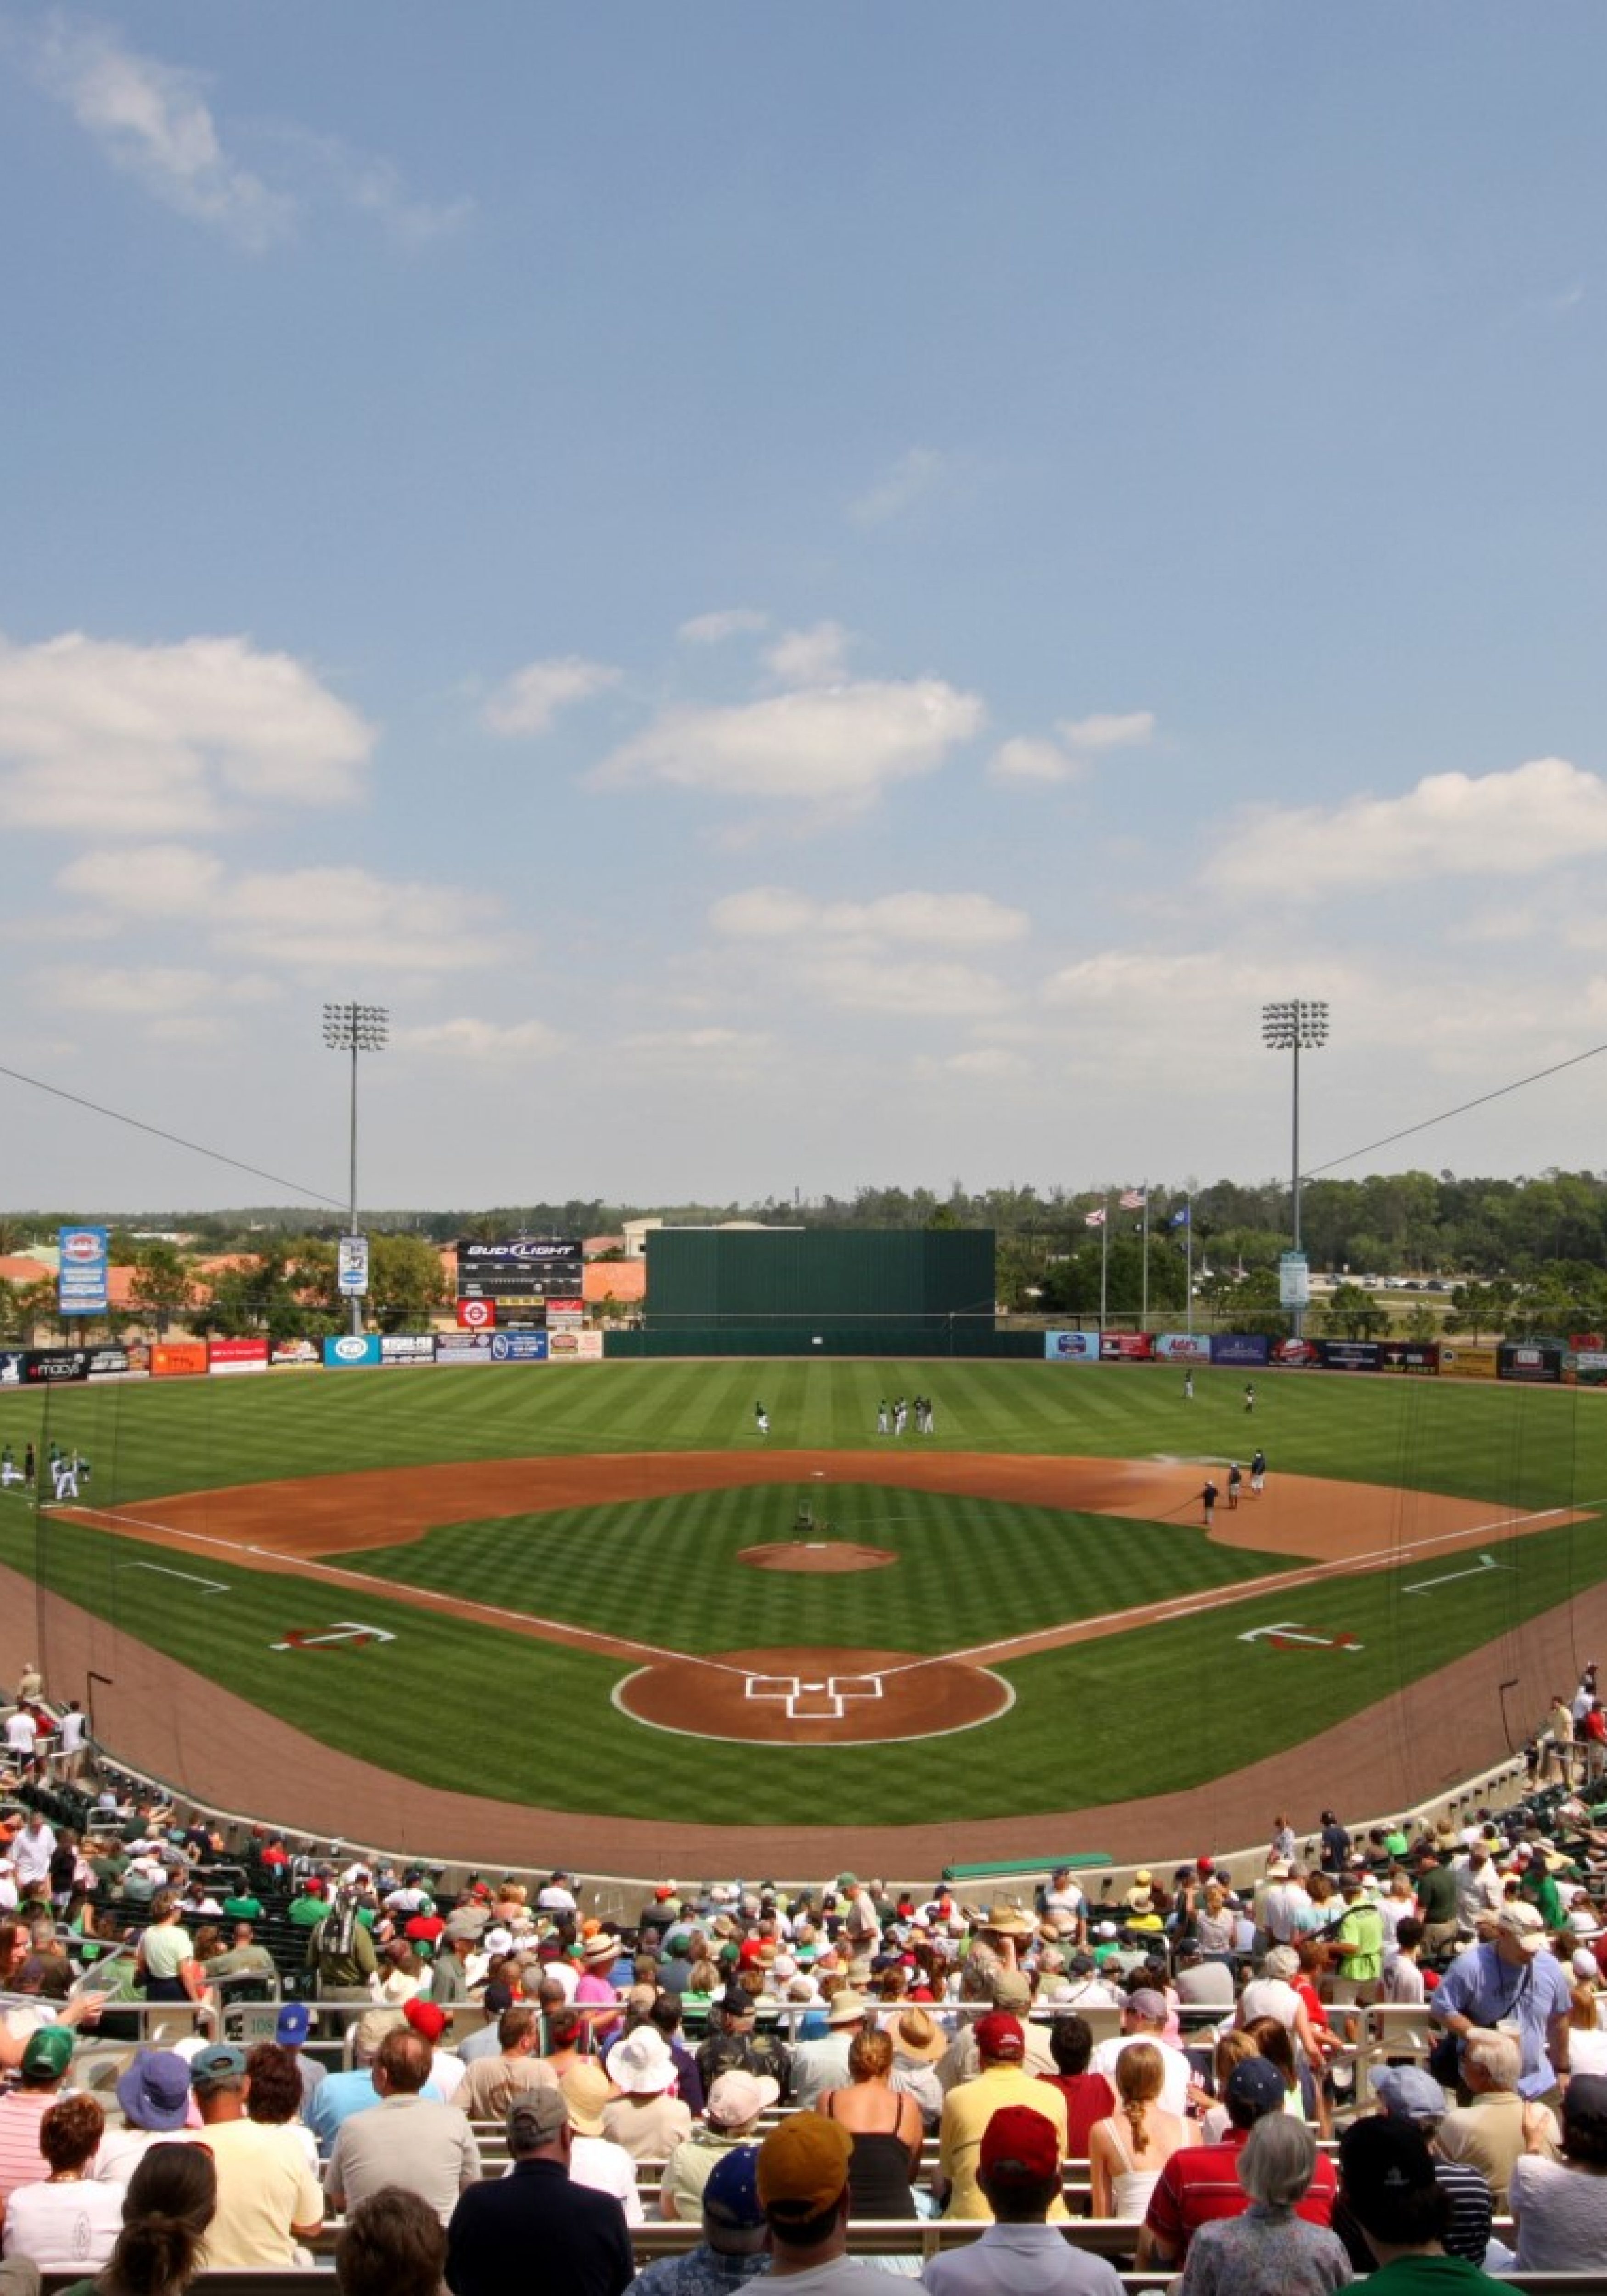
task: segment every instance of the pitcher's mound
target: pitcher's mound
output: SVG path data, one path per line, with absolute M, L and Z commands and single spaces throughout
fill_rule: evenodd
M 737 1560 L 761 1570 L 800 1573 L 840 1573 L 881 1569 L 898 1561 L 897 1553 L 876 1546 L 849 1542 L 795 1540 L 766 1544 L 739 1550 Z
M 635 1719 L 676 1734 L 744 1742 L 801 1745 L 873 1743 L 928 1737 L 971 1728 L 1004 1714 L 1014 1702 L 1013 1689 L 1003 1677 L 960 1660 L 917 1658 L 907 1652 L 837 1648 L 793 1648 L 744 1651 L 660 1660 L 629 1676 L 613 1691 L 614 1704 Z

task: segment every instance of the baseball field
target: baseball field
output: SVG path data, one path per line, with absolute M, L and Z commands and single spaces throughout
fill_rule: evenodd
M 1224 1831 L 1274 1800 L 1365 1793 L 1378 1810 L 1419 1798 L 1507 1751 L 1579 1660 L 1607 1588 L 1607 1398 L 1584 1390 L 1299 1374 L 1263 1377 L 1250 1414 L 1241 1374 L 1198 1370 L 1193 1401 L 1169 1368 L 1005 1364 L 770 1362 L 263 1375 L 0 1396 L 0 1441 L 59 1445 L 89 1462 L 76 1505 L 12 1487 L 0 1496 L 0 1596 L 60 1695 L 89 1693 L 102 1738 L 216 1800 L 358 1838 L 418 1839 L 452 1807 L 488 1857 L 518 1854 L 503 1828 L 611 1871 L 639 1871 L 710 1835 L 824 1836 L 982 1857 L 1013 1842 L 1116 1847 L 1165 1823 Z M 881 1400 L 930 1395 L 936 1431 L 878 1437 Z M 1227 1462 L 1267 1454 L 1266 1492 L 1226 1506 Z M 1208 1534 L 1199 1497 L 1208 1473 L 1223 1490 Z

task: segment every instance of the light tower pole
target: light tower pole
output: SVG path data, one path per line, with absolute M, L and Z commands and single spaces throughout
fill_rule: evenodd
M 348 1235 L 355 1240 L 358 1236 L 357 1152 L 357 1081 L 359 1052 L 381 1052 L 388 1043 L 389 1009 L 354 1002 L 324 1004 L 324 1041 L 328 1048 L 350 1053 L 349 1187 Z M 361 1295 L 354 1292 L 350 1300 L 350 1329 L 353 1336 L 360 1336 L 363 1326 Z
M 1327 1041 L 1330 1012 L 1326 1002 L 1298 999 L 1265 1004 L 1262 1008 L 1263 1043 L 1268 1049 L 1291 1052 L 1292 1059 L 1291 1225 L 1293 1250 L 1297 1253 L 1301 1250 L 1301 1216 L 1300 1135 L 1300 1061 L 1302 1049 L 1320 1049 Z M 1294 1337 L 1301 1336 L 1304 1311 L 1297 1306 L 1292 1314 Z

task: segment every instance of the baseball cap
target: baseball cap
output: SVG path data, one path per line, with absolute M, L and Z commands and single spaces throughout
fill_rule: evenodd
M 1025 2054 L 1025 2034 L 1020 2020 L 1013 2015 L 994 2011 L 977 2021 L 974 2029 L 977 2047 L 980 2054 L 995 2061 L 1018 2063 L 1023 2061 Z
M 764 2223 L 764 2210 L 758 2197 L 757 2177 L 759 2147 L 745 2144 L 726 2150 L 716 2163 L 704 2185 L 701 2202 L 705 2222 L 725 2231 L 754 2231 Z
M 510 2146 L 515 2149 L 550 2144 L 557 2138 L 570 2122 L 570 2104 L 562 2088 L 558 2086 L 521 2090 L 506 2111 L 506 2130 Z
M 832 2209 L 846 2188 L 854 2140 L 840 2124 L 811 2112 L 791 2114 L 769 2133 L 759 2148 L 756 2178 L 758 2195 L 766 2212 L 802 2223 Z
M 1408 2065 L 1383 2067 L 1373 2076 L 1372 2089 L 1387 2114 L 1408 2121 L 1440 2118 L 1447 2110 L 1447 2097 L 1439 2083 L 1421 2066 Z
M 74 2048 L 74 2036 L 70 2027 L 56 2024 L 37 2030 L 26 2042 L 20 2067 L 25 2079 L 39 2076 L 53 2079 L 61 2078 L 71 2063 Z
M 1523 1950 L 1531 1954 L 1537 1953 L 1545 1943 L 1546 1927 L 1543 1918 L 1536 1908 L 1525 1903 L 1519 1902 L 1505 1906 L 1496 1918 L 1496 1931 L 1514 1937 Z
M 197 2052 L 191 2062 L 192 2079 L 197 2087 L 221 2083 L 242 2078 L 246 2070 L 245 2054 L 240 2048 L 225 2044 L 215 2044 Z
M 1364 2228 L 1388 2243 L 1401 2241 L 1411 2243 L 1423 2238 L 1419 2197 L 1436 2189 L 1434 2165 L 1425 2136 L 1412 2123 L 1385 2114 L 1357 2120 L 1344 2131 L 1341 2142 L 1341 2170 L 1345 2196 Z
M 1128 1995 L 1125 2006 L 1129 2013 L 1148 2021 L 1164 2022 L 1168 2017 L 1168 2010 L 1165 1997 L 1152 1988 L 1144 1987 L 1136 1989 Z
M 726 2128 L 740 2127 L 756 2119 L 760 2112 L 779 2099 L 779 2084 L 769 2076 L 755 2075 L 742 2068 L 733 2068 L 717 2076 L 709 2091 L 705 2107 L 706 2119 L 712 2124 Z
M 1270 2060 L 1258 2055 L 1241 2060 L 1230 2070 L 1224 2092 L 1226 2103 L 1250 2108 L 1257 2117 L 1283 2107 L 1286 2092 L 1283 2076 Z
M 1015 2105 L 996 2109 L 986 2126 L 980 2144 L 980 2168 L 991 2177 L 1007 2185 L 1035 2185 L 1055 2178 L 1060 2164 L 1057 2130 L 1046 2116 L 1028 2106 Z
M 310 2028 L 310 2012 L 304 2002 L 291 2001 L 282 2004 L 277 2015 L 275 2038 L 279 2045 L 293 2047 L 300 2046 L 307 2040 Z

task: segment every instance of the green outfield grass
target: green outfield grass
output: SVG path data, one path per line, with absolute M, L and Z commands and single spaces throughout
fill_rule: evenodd
M 611 1705 L 620 1663 L 393 1602 L 389 1578 L 600 1628 L 676 1652 L 819 1642 L 939 1652 L 1201 1587 L 1226 1587 L 1272 1562 L 1207 1546 L 1196 1529 L 854 1484 L 812 1495 L 834 1532 L 897 1551 L 893 1568 L 836 1579 L 760 1574 L 733 1562 L 737 1547 L 790 1535 L 799 1491 L 784 1484 L 450 1525 L 415 1544 L 353 1558 L 375 1581 L 355 1609 L 351 1592 L 220 1562 L 226 1595 L 173 1578 L 173 1552 L 34 1512 L 11 1494 L 0 1507 L 0 1559 L 316 1736 L 422 1783 L 546 1803 L 562 1802 L 571 1766 L 550 1755 L 585 1732 L 584 1808 L 697 1823 L 730 1799 L 756 1826 L 818 1812 L 837 1823 L 943 1820 L 1120 1800 L 1205 1782 L 1371 1705 L 1383 1731 L 1402 1682 L 1500 1638 L 1607 1573 L 1607 1398 L 1592 1393 L 1378 1378 L 1264 1377 L 1253 1422 L 1242 1410 L 1242 1375 L 1201 1372 L 1192 1406 L 1169 1370 L 1062 1365 L 769 1363 L 587 1366 L 273 1377 L 0 1397 L 0 1440 L 58 1439 L 94 1461 L 88 1497 L 102 1505 L 245 1482 L 452 1459 L 669 1449 L 754 1450 L 753 1402 L 767 1403 L 774 1446 L 864 1450 L 881 1394 L 932 1394 L 940 1431 L 919 1448 L 1218 1459 L 1265 1446 L 1274 1478 L 1307 1472 L 1471 1496 L 1502 1513 L 1575 1505 L 1587 1520 L 1521 1538 L 1496 1539 L 1501 1568 L 1411 1597 L 1394 1570 L 1332 1579 L 1283 1604 L 1250 1595 L 1209 1613 L 1010 1662 L 1016 1706 L 999 1721 L 932 1746 L 750 1750 L 652 1733 Z M 396 1633 L 394 1644 L 307 1657 L 268 1651 L 290 1629 L 355 1615 Z M 1242 1632 L 1293 1615 L 1312 1630 L 1352 1636 L 1359 1649 L 1305 1656 L 1240 1641 Z M 1179 1733 L 1163 1703 L 1178 1685 L 1199 1685 L 1196 1726 Z M 421 1725 L 471 1706 L 501 1726 L 483 1734 Z

